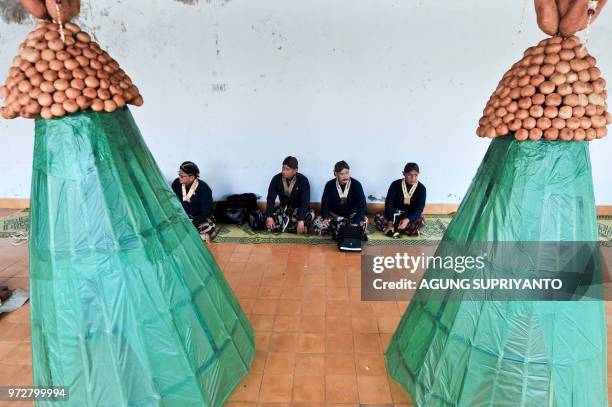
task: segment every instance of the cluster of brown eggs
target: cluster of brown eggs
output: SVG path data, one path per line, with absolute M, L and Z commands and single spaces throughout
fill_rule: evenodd
M 545 140 L 588 141 L 605 137 L 607 133 L 607 124 L 612 123 L 612 117 L 607 110 L 606 83 L 596 65 L 596 59 L 589 54 L 576 35 L 567 38 L 553 37 L 543 40 L 536 46 L 526 50 L 522 59 L 513 65 L 503 78 L 487 104 L 477 130 L 477 135 L 481 137 L 497 137 L 513 133 L 516 140 Z
M 0 108 L 0 113 L 6 120 L 18 117 L 52 119 L 83 110 L 88 110 L 112 112 L 128 103 L 138 106 L 142 105 L 143 100 L 138 89 L 115 60 L 108 55 L 88 34 L 72 23 L 66 23 L 61 30 L 56 23 L 40 22 L 20 46 L 19 55 L 15 57 L 6 82 L 0 89 L 0 96 L 4 101 L 4 106 Z

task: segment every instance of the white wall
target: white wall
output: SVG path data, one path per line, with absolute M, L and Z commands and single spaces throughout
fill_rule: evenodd
M 282 158 L 290 153 L 299 157 L 302 171 L 312 180 L 314 201 L 318 200 L 335 161 L 345 159 L 353 166 L 353 175 L 364 183 L 366 195 L 384 196 L 389 182 L 399 177 L 405 161 L 417 161 L 422 167 L 422 181 L 428 186 L 429 202 L 458 202 L 465 192 L 489 143 L 473 133 L 485 103 L 503 73 L 522 55 L 522 51 L 544 37 L 536 28 L 532 1 L 420 0 L 208 0 L 193 6 L 170 0 L 129 1 L 85 0 L 82 22 L 135 80 L 145 97 L 145 106 L 133 110 L 139 126 L 167 179 L 173 178 L 181 160 L 197 161 L 216 198 L 235 192 L 255 192 L 264 196 L 270 177 L 279 170 Z M 34 122 L 21 119 L 0 122 L 0 197 L 29 197 Z M 612 204 L 612 181 L 609 175 L 612 142 L 611 137 L 591 144 L 597 204 Z M 593 29 L 589 46 L 605 76 L 612 80 L 612 6 L 608 6 Z M 30 26 L 0 24 L 0 70 L 4 73 Z M 225 85 L 225 91 L 214 91 L 215 85 Z

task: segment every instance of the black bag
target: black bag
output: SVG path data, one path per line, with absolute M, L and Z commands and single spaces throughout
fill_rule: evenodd
M 339 230 L 338 237 L 338 247 L 340 251 L 353 252 L 361 252 L 362 250 L 363 229 L 361 226 L 345 225 Z
M 249 212 L 249 225 L 252 230 L 257 231 L 266 229 L 266 218 L 264 214 L 261 210 L 257 209 Z
M 253 193 L 247 193 L 243 194 L 229 195 L 225 201 L 217 202 L 216 215 L 217 219 L 220 223 L 235 224 L 242 225 L 250 220 L 248 214 L 252 211 L 257 209 L 257 196 Z

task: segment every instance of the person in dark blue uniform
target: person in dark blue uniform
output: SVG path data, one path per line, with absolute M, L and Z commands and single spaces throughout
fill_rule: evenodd
M 181 164 L 178 172 L 178 176 L 172 184 L 172 189 L 181 202 L 184 209 L 190 219 L 204 241 L 209 242 L 216 228 L 215 221 L 213 214 L 213 205 L 212 190 L 203 180 L 199 179 L 199 169 L 197 165 L 189 160 Z
M 426 201 L 426 189 L 424 185 L 418 181 L 420 171 L 419 166 L 415 163 L 407 163 L 403 172 L 404 178 L 395 181 L 390 185 L 385 202 L 385 213 L 380 213 L 375 215 L 375 222 L 378 229 L 384 232 L 387 236 L 399 237 L 403 234 L 410 236 L 419 236 L 421 230 L 425 225 L 425 221 L 422 215 Z
M 327 182 L 325 186 L 321 202 L 321 216 L 317 217 L 314 222 L 314 229 L 318 235 L 330 234 L 336 240 L 339 230 L 343 227 L 348 224 L 361 226 L 364 231 L 367 229 L 368 221 L 366 214 L 367 207 L 365 195 L 362 186 L 360 182 L 350 176 L 350 165 L 345 161 L 338 161 L 334 167 L 334 172 L 335 178 Z
M 315 213 L 310 207 L 310 185 L 307 177 L 298 172 L 298 161 L 296 157 L 289 156 L 284 159 L 281 172 L 273 177 L 270 183 L 267 196 L 266 217 L 266 226 L 269 231 L 278 232 L 292 232 L 300 234 L 307 233 L 314 219 Z M 275 206 L 277 196 L 281 204 L 277 207 Z

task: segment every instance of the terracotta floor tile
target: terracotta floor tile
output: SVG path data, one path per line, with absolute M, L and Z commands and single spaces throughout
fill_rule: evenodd
M 266 375 L 263 377 L 259 400 L 259 401 L 270 402 L 287 402 L 291 401 L 293 380 L 293 375 Z
M 266 362 L 267 356 L 268 353 L 263 351 L 256 351 L 256 354 L 251 368 L 249 372 L 250 373 L 263 373 Z
M 331 353 L 352 353 L 354 348 L 353 347 L 353 336 L 350 334 L 326 334 L 326 352 Z
M 349 302 L 349 289 L 346 287 L 337 287 L 331 286 L 333 287 L 327 287 L 327 300 L 330 301 L 344 301 Z
M 296 354 L 295 376 L 325 376 L 325 354 L 301 354 Z
M 257 374 L 249 373 L 236 388 L 228 400 L 233 401 L 252 401 L 256 402 L 258 400 L 262 379 L 262 374 Z
M 270 339 L 269 350 L 271 352 L 283 352 L 294 353 L 297 351 L 298 341 L 298 333 L 273 333 Z
M 262 284 L 259 289 L 258 295 L 258 299 L 276 300 L 280 299 L 282 290 L 282 286 L 266 286 Z
M 0 329 L 0 341 L 16 341 L 20 342 L 30 337 L 30 325 L 25 323 L 14 323 L 2 322 L 2 329 Z
M 301 315 L 301 308 L 302 304 L 300 300 L 291 300 L 281 299 L 278 304 L 277 315 Z
M 325 401 L 325 378 L 322 376 L 295 376 L 293 383 L 293 402 L 321 402 Z
M 302 299 L 303 289 L 303 288 L 299 286 L 287 285 L 289 286 L 284 286 L 281 295 L 281 299 L 288 300 L 298 300 L 298 301 Z
M 354 354 L 333 354 L 329 352 L 325 354 L 325 361 L 326 375 L 356 375 L 355 366 Z
M 389 387 L 387 376 L 365 376 L 361 375 L 357 376 L 359 396 L 360 403 L 365 404 L 379 404 L 392 403 L 392 399 Z
M 269 300 L 259 299 L 255 301 L 253 306 L 252 313 L 255 315 L 275 315 L 277 310 L 278 300 Z
M 384 353 L 388 347 L 390 342 L 391 342 L 393 335 L 394 334 L 388 333 L 390 334 L 384 333 L 380 333 L 379 335 L 381 346 L 381 348 L 383 352 Z
M 307 333 L 325 333 L 325 319 L 323 316 L 303 315 L 302 314 L 300 322 L 300 332 Z
M 312 286 L 325 286 L 326 279 L 324 273 L 319 273 L 315 274 L 304 274 L 302 277 L 300 285 L 305 286 L 310 288 Z
M 327 301 L 326 306 L 326 316 L 337 317 L 345 317 L 350 319 L 351 309 L 351 305 L 349 301 L 345 300 L 334 300 L 332 301 Z
M 22 342 L 14 341 L 0 341 L 0 361 L 5 361 L 5 357 L 13 352 Z M 1 327 L 3 322 L 0 318 L 0 325 Z
M 365 333 L 363 334 L 359 333 L 354 334 L 355 346 L 355 353 L 380 353 L 382 352 L 379 339 L 379 335 L 374 333 Z
M 309 300 L 304 300 L 302 304 L 302 315 L 314 315 L 325 316 L 325 308 L 326 304 L 323 300 L 317 301 L 313 301 Z
M 300 333 L 299 335 L 297 352 L 302 353 L 321 353 L 325 352 L 325 334 L 321 333 Z
M 378 333 L 378 320 L 373 316 L 365 316 L 353 315 L 351 319 L 352 326 L 353 332 L 358 333 Z
M 344 376 L 335 376 L 329 375 L 325 377 L 326 397 L 326 402 L 349 403 L 355 403 L 359 402 L 358 392 L 357 387 L 356 376 L 352 375 Z
M 393 316 L 397 317 L 401 316 L 397 304 L 397 302 L 393 301 L 377 301 L 372 303 L 376 313 L 377 317 L 386 317 Z
M 253 328 L 256 331 L 272 331 L 274 326 L 274 322 L 276 318 L 274 315 L 253 315 L 249 318 Z
M 274 375 L 278 374 L 283 375 L 292 375 L 294 371 L 295 363 L 295 353 L 281 353 L 269 352 L 267 356 L 267 361 L 265 367 L 264 373 L 267 375 Z
M 384 356 L 381 354 L 355 354 L 355 360 L 357 372 L 358 375 L 387 375 L 386 362 Z
M 352 334 L 352 326 L 350 318 L 347 317 L 331 316 L 328 314 L 326 317 L 326 332 L 330 334 Z
M 259 351 L 268 351 L 271 337 L 272 333 L 270 332 L 259 331 L 255 331 L 255 342 L 256 350 Z
M 314 302 L 321 303 L 325 304 L 326 298 L 326 287 L 322 286 L 306 286 L 303 290 L 303 296 L 304 302 Z
M 383 333 L 394 333 L 400 321 L 401 317 L 397 316 L 388 316 L 386 317 L 378 317 L 378 321 L 379 331 Z
M 273 331 L 276 332 L 298 332 L 300 325 L 300 316 L 290 315 L 277 315 L 275 321 Z
M 25 365 L 31 365 L 32 361 L 32 347 L 30 342 L 21 342 L 7 354 L 2 359 L 4 363 L 9 363 Z
M 407 403 L 411 404 L 411 399 L 407 392 L 403 389 L 401 385 L 391 378 L 389 378 L 389 382 L 392 399 L 394 403 Z

